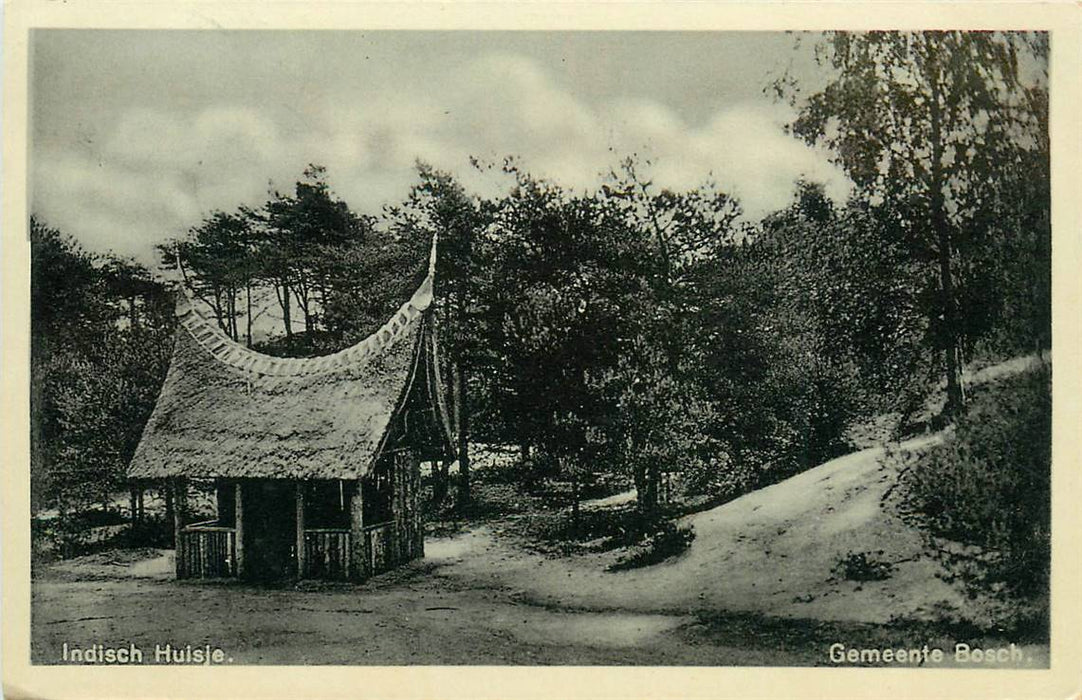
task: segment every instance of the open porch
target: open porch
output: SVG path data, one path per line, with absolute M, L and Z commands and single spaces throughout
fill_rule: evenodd
M 423 528 L 418 509 L 419 464 L 409 451 L 388 453 L 370 476 L 360 480 L 218 479 L 203 488 L 213 489 L 213 498 L 205 498 L 202 507 L 191 507 L 194 484 L 183 478 L 171 479 L 176 549 L 176 573 L 178 578 L 238 578 L 261 581 L 298 579 L 361 580 L 423 555 Z M 215 517 L 205 517 L 211 508 Z

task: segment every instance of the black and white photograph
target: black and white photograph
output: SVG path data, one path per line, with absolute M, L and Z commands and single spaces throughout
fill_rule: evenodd
M 29 251 L 29 463 L 6 465 L 29 473 L 29 664 L 46 666 L 737 667 L 1047 670 L 1052 667 L 1052 473 L 1053 207 L 1050 55 L 1057 35 L 1044 29 L 673 31 L 354 29 L 126 29 L 43 27 L 28 32 L 26 222 Z

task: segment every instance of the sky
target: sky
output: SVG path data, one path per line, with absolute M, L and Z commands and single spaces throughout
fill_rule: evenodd
M 458 32 L 34 30 L 31 49 L 31 211 L 49 225 L 72 235 L 93 252 L 111 252 L 154 265 L 154 244 L 184 234 L 213 210 L 262 205 L 271 189 L 289 190 L 309 162 L 326 166 L 330 188 L 356 211 L 377 215 L 383 206 L 403 201 L 415 180 L 417 159 L 455 174 L 472 193 L 497 195 L 507 182 L 470 166 L 471 156 L 494 163 L 515 155 L 526 170 L 576 191 L 590 191 L 621 158 L 633 153 L 651 158 L 654 183 L 680 190 L 712 180 L 738 198 L 750 220 L 789 204 L 798 177 L 824 182 L 831 196 L 843 200 L 850 183 L 825 155 L 783 132 L 791 109 L 763 92 L 765 85 L 787 68 L 808 83 L 819 79 L 807 39 L 797 46 L 794 37 L 781 33 L 723 32 Z

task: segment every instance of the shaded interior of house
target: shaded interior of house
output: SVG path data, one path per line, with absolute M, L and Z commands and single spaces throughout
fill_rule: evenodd
M 419 466 L 407 449 L 384 454 L 370 476 L 359 480 L 216 479 L 212 482 L 195 483 L 177 480 L 172 483 L 177 553 L 177 578 L 241 577 L 252 580 L 271 581 L 301 578 L 336 580 L 360 580 L 424 555 L 423 530 L 418 504 Z M 194 509 L 188 506 L 194 491 L 213 491 L 214 518 L 193 520 Z

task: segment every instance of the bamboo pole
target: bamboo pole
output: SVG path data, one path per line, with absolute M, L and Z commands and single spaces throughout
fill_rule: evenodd
M 363 487 L 364 479 L 359 477 L 356 481 L 356 487 L 350 499 L 350 521 L 351 551 L 349 555 L 350 566 L 346 577 L 358 579 L 367 578 L 368 570 L 367 562 L 368 558 L 365 534 L 363 528 Z
M 176 560 L 176 572 L 177 578 L 185 578 L 188 572 L 185 559 L 185 548 L 182 533 L 187 514 L 187 483 L 183 477 L 179 477 L 171 484 L 174 492 L 174 528 Z
M 235 484 L 234 492 L 235 498 L 235 570 L 237 577 L 242 577 L 245 572 L 244 549 L 244 539 L 242 482 L 238 480 Z

